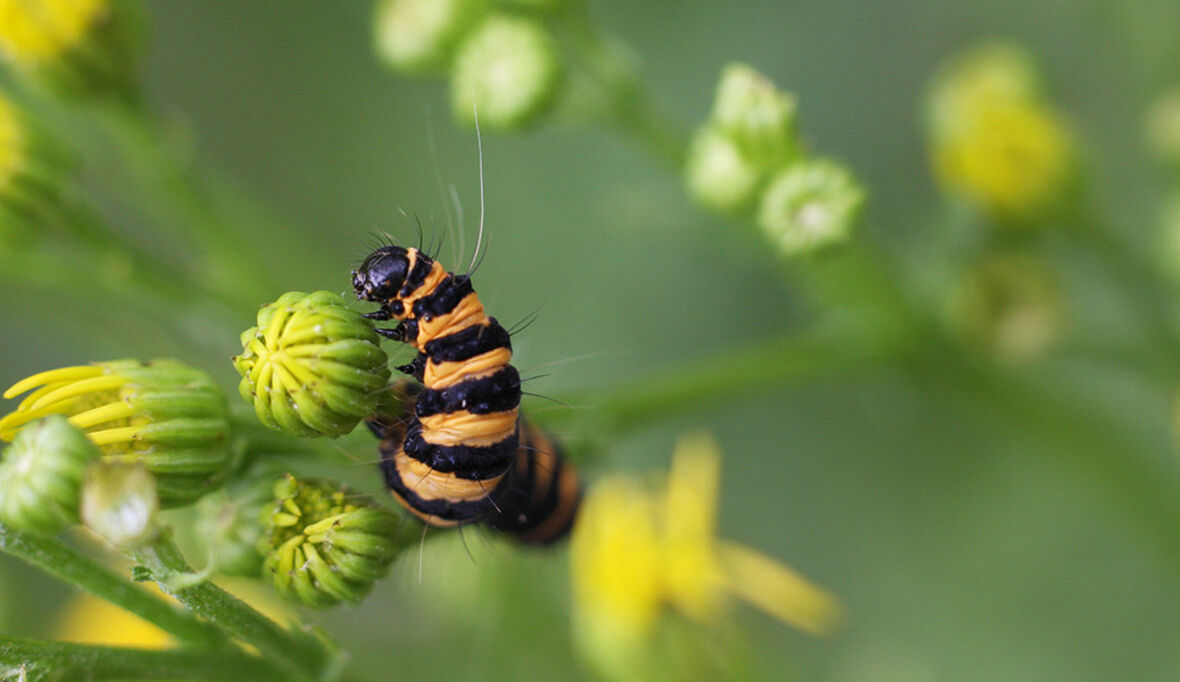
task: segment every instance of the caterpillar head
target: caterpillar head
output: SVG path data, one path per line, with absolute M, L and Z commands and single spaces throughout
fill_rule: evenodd
M 358 299 L 384 303 L 396 298 L 406 279 L 410 265 L 410 259 L 406 248 L 391 245 L 382 247 L 371 253 L 353 273 L 353 285 Z

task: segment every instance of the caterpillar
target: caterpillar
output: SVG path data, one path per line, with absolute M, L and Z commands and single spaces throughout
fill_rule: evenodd
M 373 251 L 352 274 L 357 298 L 379 304 L 379 309 L 364 316 L 372 320 L 399 322 L 394 328 L 377 330 L 381 336 L 416 347 L 418 353 L 410 363 L 397 368 L 423 384 L 417 392 L 395 385 L 395 398 L 414 401 L 403 426 L 378 417 L 369 426 L 382 440 L 382 469 L 392 494 L 403 507 L 430 525 L 443 527 L 483 520 L 522 538 L 533 531 L 559 509 L 571 522 L 578 495 L 577 477 L 555 475 L 573 469 L 561 464 L 551 440 L 538 430 L 519 427 L 520 377 L 512 362 L 510 334 L 492 317 L 488 316 L 467 275 L 454 275 L 419 249 L 388 245 Z
M 488 506 L 480 520 L 487 526 L 510 535 L 519 542 L 539 545 L 551 543 L 564 537 L 571 528 L 581 501 L 581 488 L 576 469 L 567 462 L 557 442 L 541 428 L 522 418 L 519 423 L 519 446 L 512 466 L 496 488 L 488 496 Z M 391 400 L 365 423 L 380 440 L 379 448 L 387 478 L 396 471 L 395 459 L 399 456 L 402 441 L 411 422 L 416 397 L 422 389 L 407 380 L 392 385 L 385 397 Z

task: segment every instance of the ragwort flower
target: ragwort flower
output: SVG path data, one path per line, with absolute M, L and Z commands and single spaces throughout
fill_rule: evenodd
M 654 491 L 624 477 L 605 478 L 587 496 L 571 545 L 572 573 L 576 636 L 584 653 L 600 672 L 617 679 L 631 679 L 644 668 L 645 648 L 656 632 L 660 617 L 669 607 L 704 625 L 721 615 L 731 597 L 738 597 L 777 618 L 813 634 L 830 633 L 841 619 L 841 609 L 834 597 L 758 551 L 719 539 L 714 535 L 721 458 L 715 441 L 704 434 L 683 438 L 677 447 L 665 488 Z

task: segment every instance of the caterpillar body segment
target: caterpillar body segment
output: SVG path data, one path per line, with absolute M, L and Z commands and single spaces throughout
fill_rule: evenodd
M 509 333 L 485 311 L 467 276 L 451 273 L 418 249 L 390 245 L 374 250 L 353 274 L 353 284 L 358 298 L 379 303 L 380 309 L 366 316 L 374 320 L 398 320 L 396 328 L 379 330 L 382 335 L 411 345 L 419 352 L 412 362 L 398 368 L 421 382 L 404 428 L 398 427 L 382 438 L 383 469 L 393 495 L 410 511 L 432 525 L 450 526 L 482 519 L 494 502 L 492 493 L 510 472 L 519 447 L 518 411 L 521 393 L 519 372 L 513 367 Z M 378 417 L 376 431 L 391 428 Z
M 431 525 L 444 527 L 477 520 L 526 544 L 547 544 L 565 537 L 573 523 L 581 498 L 581 485 L 575 468 L 565 460 L 558 444 L 542 429 L 522 419 L 519 426 L 519 443 L 510 467 L 492 488 L 487 488 L 487 479 L 457 479 L 431 469 L 405 454 L 403 445 L 418 426 L 414 411 L 423 388 L 409 381 L 402 381 L 391 386 L 384 409 L 365 423 L 380 440 L 381 467 L 393 496 L 413 514 Z

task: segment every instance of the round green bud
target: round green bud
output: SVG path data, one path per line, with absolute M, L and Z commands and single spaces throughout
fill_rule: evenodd
M 53 534 L 78 521 L 80 490 L 87 468 L 102 455 L 98 448 L 77 428 L 69 424 L 64 417 L 54 415 L 34 422 L 22 429 L 11 446 L 4 451 L 0 463 L 0 521 L 19 529 L 42 534 Z
M 965 342 L 1006 362 L 1025 362 L 1042 356 L 1052 348 L 1063 333 L 1067 318 L 1066 302 L 1057 279 L 1042 261 L 1028 254 L 992 254 L 964 272 L 958 285 L 952 291 L 948 301 L 948 315 L 953 329 Z
M 735 63 L 726 67 L 722 74 L 716 93 L 710 122 L 722 133 L 730 137 L 750 161 L 767 170 L 782 166 L 798 154 L 795 129 L 797 103 L 793 95 L 779 91 L 772 82 L 757 71 L 745 64 Z
M 260 514 L 273 503 L 274 476 L 237 481 L 201 499 L 197 505 L 196 535 L 207 550 L 216 571 L 221 574 L 257 578 L 261 573 L 263 558 L 258 546 L 263 537 L 263 527 L 259 520 Z
M 865 199 L 864 191 L 845 166 L 825 159 L 809 159 L 796 162 L 772 178 L 762 197 L 757 221 L 766 236 L 783 255 L 792 256 L 809 252 L 846 240 L 850 235 Z
M 560 60 L 552 39 L 539 23 L 530 19 L 493 15 L 484 21 L 460 46 L 452 68 L 451 85 L 452 112 L 458 121 L 473 123 L 477 114 L 481 124 L 500 129 L 516 129 L 534 121 L 547 111 L 555 98 L 562 75 Z
M 15 411 L 0 419 L 0 439 L 11 440 L 27 422 L 49 414 L 63 414 L 100 447 L 105 460 L 141 464 L 155 477 L 161 504 L 166 507 L 188 504 L 222 484 L 236 466 L 228 445 L 229 427 L 225 395 L 206 373 L 172 359 L 159 359 L 150 361 L 120 360 L 51 370 L 28 377 L 8 389 L 6 399 L 32 390 Z
M 156 519 L 159 503 L 154 477 L 140 464 L 100 461 L 89 468 L 82 490 L 80 515 L 82 520 L 89 529 L 115 547 L 121 549 L 134 548 L 155 538 L 157 532 Z
M 242 377 L 239 387 L 242 398 L 253 405 L 258 419 L 268 427 L 302 437 L 337 437 L 347 434 L 374 409 L 381 390 L 389 379 L 388 359 L 371 322 L 347 307 L 339 295 L 324 290 L 308 294 L 291 291 L 260 310 L 257 317 L 258 325 L 242 333 L 243 353 L 233 358 L 234 366 Z
M 301 480 L 288 476 L 274 486 L 272 502 L 263 512 L 261 519 L 266 532 L 259 548 L 266 554 L 263 571 L 284 598 L 309 606 L 326 607 L 345 601 L 358 602 L 367 594 L 376 580 L 384 576 L 393 560 L 405 546 L 396 538 L 402 520 L 399 516 L 338 484 L 321 479 Z
M 1151 149 L 1161 160 L 1180 167 L 1180 88 L 1167 94 L 1155 102 L 1148 111 L 1146 127 L 1147 139 Z
M 374 32 L 375 48 L 379 58 L 390 67 L 398 71 L 414 73 L 442 69 L 448 65 L 460 40 L 484 14 L 486 9 L 484 0 L 379 0 L 375 7 Z
M 686 164 L 686 179 L 689 193 L 700 204 L 719 211 L 736 212 L 748 208 L 753 201 L 762 178 L 762 173 L 759 167 L 748 159 L 732 138 L 719 132 L 710 125 L 697 132 L 692 142 Z

